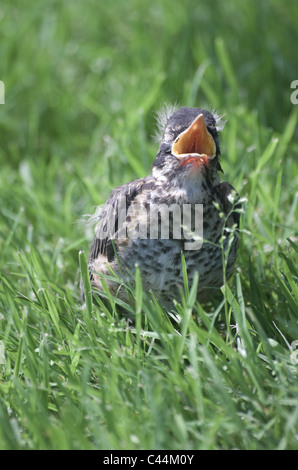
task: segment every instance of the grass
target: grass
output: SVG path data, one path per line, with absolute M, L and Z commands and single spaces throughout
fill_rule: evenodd
M 298 449 L 298 395 L 297 214 L 297 128 L 298 108 L 290 102 L 290 83 L 296 79 L 297 7 L 296 1 L 211 2 L 190 0 L 183 2 L 162 1 L 94 2 L 59 2 L 50 0 L 44 4 L 30 1 L 1 2 L 1 79 L 5 85 L 5 105 L 0 105 L 0 162 L 0 449 Z M 136 320 L 129 328 L 119 312 L 119 304 L 107 293 L 106 303 L 94 304 L 90 296 L 83 306 L 78 292 L 81 270 L 87 292 L 86 257 L 93 232 L 81 220 L 83 214 L 92 213 L 114 186 L 149 173 L 157 147 L 150 136 L 154 134 L 154 114 L 164 101 L 176 101 L 183 105 L 213 108 L 225 113 L 228 121 L 222 135 L 222 164 L 226 178 L 248 202 L 241 226 L 241 243 L 235 275 L 212 306 L 195 304 L 195 285 L 186 286 L 177 310 L 182 323 L 173 325 L 158 303 L 144 293 L 138 276 L 136 280 L 135 305 L 121 305 Z

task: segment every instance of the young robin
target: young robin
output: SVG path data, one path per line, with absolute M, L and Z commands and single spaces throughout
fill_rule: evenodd
M 108 199 L 98 220 L 95 237 L 91 246 L 88 261 L 91 283 L 98 294 L 103 291 L 102 276 L 106 276 L 105 281 L 111 293 L 127 301 L 126 289 L 119 283 L 112 279 L 112 271 L 125 283 L 133 282 L 137 264 L 139 266 L 143 287 L 147 291 L 151 290 L 164 308 L 169 309 L 173 306 L 173 299 L 179 299 L 179 290 L 183 285 L 182 253 L 185 260 L 189 285 L 191 286 L 195 273 L 199 274 L 197 297 L 200 302 L 210 298 L 232 274 L 237 253 L 238 245 L 239 205 L 235 191 L 229 183 L 220 181 L 219 172 L 222 171 L 219 159 L 220 152 L 218 131 L 222 128 L 221 118 L 204 109 L 183 107 L 171 113 L 164 112 L 159 119 L 162 130 L 159 149 L 153 165 L 151 175 L 124 184 L 114 189 Z

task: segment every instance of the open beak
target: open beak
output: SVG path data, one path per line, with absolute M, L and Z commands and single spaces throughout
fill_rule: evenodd
M 203 114 L 200 114 L 187 129 L 180 134 L 175 140 L 172 146 L 172 154 L 178 158 L 182 158 L 189 155 L 198 156 L 203 156 L 212 157 L 216 155 L 216 147 L 215 142 L 213 138 L 209 132 L 206 126 Z

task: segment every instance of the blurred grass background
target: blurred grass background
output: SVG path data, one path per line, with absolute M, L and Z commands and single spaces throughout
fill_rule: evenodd
M 0 444 L 2 448 L 132 448 L 297 448 L 297 367 L 290 361 L 291 341 L 298 339 L 296 291 L 297 259 L 293 243 L 297 236 L 297 194 L 298 182 L 297 107 L 290 102 L 292 80 L 298 79 L 297 30 L 298 6 L 296 1 L 186 1 L 112 0 L 108 3 L 90 0 L 72 2 L 3 0 L 0 6 L 0 79 L 5 83 L 5 105 L 0 105 L 0 261 L 1 277 L 0 300 L 0 339 L 5 347 L 5 359 L 1 373 Z M 201 308 L 197 306 L 215 346 L 224 351 L 223 358 L 216 359 L 205 336 L 194 322 L 186 339 L 165 340 L 155 351 L 153 343 L 140 352 L 139 335 L 113 329 L 113 315 L 103 320 L 98 310 L 94 311 L 96 335 L 79 301 L 79 250 L 87 251 L 93 233 L 79 221 L 84 213 L 92 213 L 96 205 L 104 202 L 113 187 L 149 173 L 158 146 L 151 137 L 155 128 L 154 115 L 164 102 L 176 102 L 182 105 L 206 107 L 224 113 L 228 121 L 221 137 L 222 163 L 226 178 L 248 201 L 238 262 L 238 277 L 231 286 L 238 295 L 236 304 L 227 294 L 228 314 L 220 305 L 214 314 L 229 322 L 246 315 L 251 323 L 241 331 L 250 346 L 255 343 L 252 363 L 240 364 L 246 371 L 241 378 L 229 333 L 226 349 Z M 118 346 L 119 334 L 124 342 L 128 348 L 121 351 Z M 215 393 L 213 404 L 208 397 L 214 386 L 221 398 Z M 262 367 L 257 352 L 267 357 Z M 191 373 L 187 375 L 184 361 L 191 364 Z M 172 348 L 180 352 L 171 363 Z M 232 370 L 223 369 L 230 361 L 234 364 Z M 116 359 L 109 358 L 116 349 Z M 104 386 L 97 379 L 103 375 Z M 150 309 L 142 312 L 150 317 Z M 190 396 L 183 381 L 189 385 Z

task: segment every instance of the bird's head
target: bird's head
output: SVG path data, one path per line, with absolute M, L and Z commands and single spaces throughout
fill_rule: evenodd
M 153 165 L 153 174 L 157 177 L 169 179 L 177 177 L 183 178 L 194 178 L 200 175 L 207 175 L 211 179 L 216 176 L 221 167 L 219 161 L 220 152 L 218 130 L 221 130 L 220 120 L 217 116 L 206 110 L 199 108 L 193 108 L 183 107 L 167 116 L 165 112 L 163 116 L 159 118 L 159 125 L 163 127 L 160 139 L 160 145 L 158 153 Z

